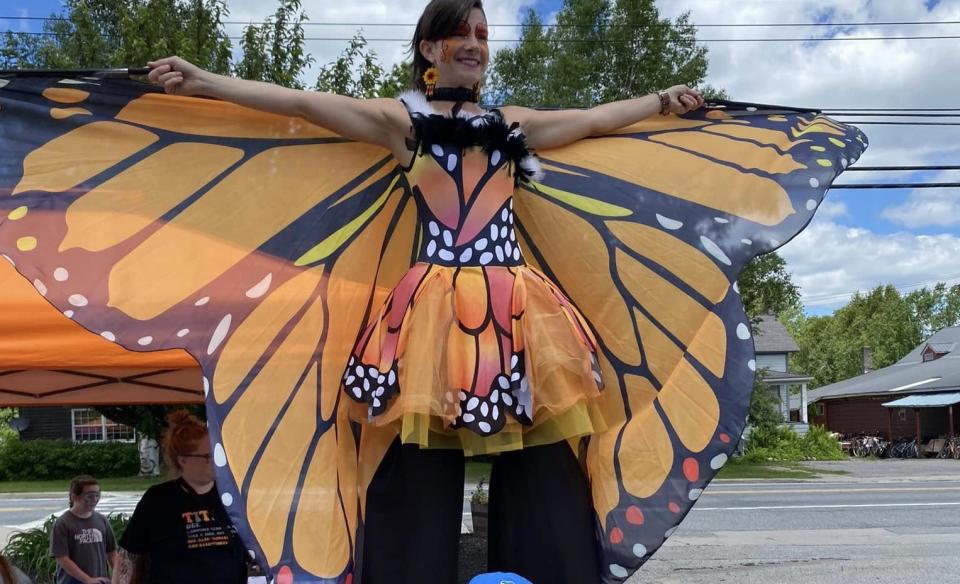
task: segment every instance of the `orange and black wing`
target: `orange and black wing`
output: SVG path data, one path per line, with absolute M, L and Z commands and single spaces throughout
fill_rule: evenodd
M 540 154 L 547 172 L 544 181 L 523 187 L 515 201 L 525 257 L 557 282 L 586 317 L 599 343 L 608 418 L 620 417 L 624 422 L 589 438 L 585 456 L 599 528 L 604 582 L 622 582 L 658 549 L 671 534 L 734 449 L 745 423 L 756 367 L 751 331 L 735 282 L 746 262 L 789 241 L 810 221 L 832 180 L 865 150 L 866 138 L 860 131 L 815 114 L 752 110 L 711 109 L 686 116 L 652 119 L 610 135 L 590 139 Z
M 184 348 L 201 363 L 219 489 L 223 503 L 252 553 L 273 570 L 278 582 L 350 582 L 355 542 L 361 519 L 360 495 L 378 461 L 357 464 L 360 439 L 375 444 L 371 452 L 382 452 L 392 436 L 356 437 L 341 407 L 340 381 L 350 352 L 369 314 L 401 277 L 414 258 L 416 211 L 401 171 L 385 150 L 344 139 L 300 120 L 259 113 L 214 100 L 166 96 L 148 85 L 126 80 L 12 76 L 0 82 L 0 251 L 49 301 L 85 328 L 135 351 Z

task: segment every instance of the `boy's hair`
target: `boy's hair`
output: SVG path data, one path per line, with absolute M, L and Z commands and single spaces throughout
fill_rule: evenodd
M 99 482 L 93 476 L 87 475 L 78 475 L 71 480 L 69 489 L 70 497 L 70 504 L 72 507 L 74 497 L 80 497 L 87 486 L 99 486 Z

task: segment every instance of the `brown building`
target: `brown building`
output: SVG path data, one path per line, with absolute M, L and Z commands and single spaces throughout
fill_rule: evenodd
M 895 439 L 899 437 L 918 437 L 921 441 L 955 434 L 960 428 L 960 327 L 950 327 L 936 333 L 898 362 L 890 366 L 810 391 L 809 395 L 814 411 L 811 423 L 822 425 L 831 431 L 843 434 L 873 434 Z

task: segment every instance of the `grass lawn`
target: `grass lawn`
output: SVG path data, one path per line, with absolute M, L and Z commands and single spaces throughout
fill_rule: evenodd
M 48 492 L 62 492 L 65 498 L 69 487 L 69 479 L 62 480 L 18 481 L 0 482 L 0 493 L 25 493 Z M 113 478 L 98 478 L 102 491 L 143 491 L 154 484 L 168 480 L 163 476 L 155 478 L 127 477 Z
M 467 461 L 465 471 L 465 482 L 470 483 L 474 483 L 478 482 L 480 478 L 485 478 L 488 485 L 489 483 L 491 464 L 490 462 L 474 461 Z
M 742 462 L 738 459 L 733 459 L 720 470 L 715 478 L 728 479 L 810 479 L 817 478 L 822 474 L 830 474 L 841 475 L 848 474 L 844 471 L 834 470 L 814 470 L 804 467 L 802 463 L 792 462 L 768 462 L 760 463 Z
M 733 479 L 776 479 L 780 478 L 797 479 L 815 478 L 824 474 L 848 474 L 844 471 L 830 470 L 811 470 L 803 467 L 801 463 L 783 462 L 755 463 L 740 462 L 735 458 L 720 470 L 716 478 Z M 42 481 L 20 481 L 0 482 L 0 493 L 63 492 L 65 497 L 69 484 L 69 480 L 46 480 Z M 154 484 L 165 481 L 165 477 L 151 478 L 129 477 L 99 479 L 102 491 L 143 491 Z M 491 463 L 482 461 L 467 461 L 465 472 L 466 483 L 475 483 L 481 478 L 486 478 L 489 483 Z

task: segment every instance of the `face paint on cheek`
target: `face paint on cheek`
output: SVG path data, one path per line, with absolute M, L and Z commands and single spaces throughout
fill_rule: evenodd
M 462 41 L 457 39 L 443 40 L 441 55 L 441 62 L 448 62 L 451 55 L 456 54 L 465 43 Z

